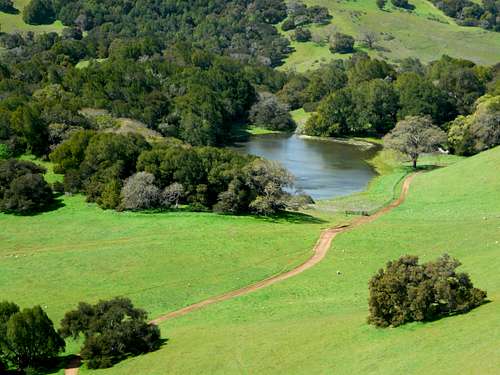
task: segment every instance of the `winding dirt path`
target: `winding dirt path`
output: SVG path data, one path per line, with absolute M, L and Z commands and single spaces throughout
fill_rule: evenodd
M 333 240 L 338 234 L 346 232 L 365 224 L 372 222 L 402 204 L 406 199 L 412 181 L 416 174 L 415 173 L 406 177 L 403 183 L 401 192 L 399 197 L 388 205 L 382 208 L 372 215 L 359 217 L 350 224 L 332 228 L 322 231 L 320 236 L 313 249 L 313 254 L 307 261 L 293 269 L 284 273 L 273 276 L 258 282 L 254 284 L 207 299 L 161 316 L 150 322 L 157 325 L 164 322 L 187 314 L 213 304 L 248 294 L 295 276 L 313 267 L 324 259 L 330 247 Z M 65 375 L 77 375 L 80 359 L 71 361 L 68 367 L 65 371 Z

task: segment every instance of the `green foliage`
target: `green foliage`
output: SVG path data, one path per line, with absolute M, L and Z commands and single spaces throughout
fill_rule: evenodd
M 300 27 L 295 30 L 295 31 L 292 35 L 292 40 L 294 40 L 298 42 L 306 42 L 310 40 L 312 36 L 311 31 L 307 29 Z
M 482 304 L 486 297 L 486 292 L 474 287 L 467 273 L 457 273 L 456 269 L 462 264 L 457 260 L 452 258 L 445 254 L 434 262 L 430 262 L 419 265 L 417 256 L 403 256 L 396 261 L 388 262 L 385 269 L 380 269 L 376 275 L 369 282 L 370 296 L 369 303 L 370 311 L 369 322 L 380 327 L 397 326 L 413 321 L 430 321 L 450 314 L 465 313 Z
M 337 33 L 330 37 L 330 51 L 333 53 L 339 53 L 343 54 L 350 53 L 354 52 L 354 46 L 355 40 L 352 36 L 345 34 L 337 32 Z
M 45 170 L 33 163 L 26 161 L 20 161 L 13 159 L 0 161 L 0 210 L 5 212 L 21 214 L 26 214 L 42 210 L 53 202 L 53 196 L 51 188 L 42 176 Z
M 460 155 L 471 155 L 496 146 L 500 144 L 500 96 L 491 96 L 487 95 L 477 100 L 475 112 L 470 115 L 457 117 L 451 124 L 448 133 L 448 141 L 455 152 Z
M 0 0 L 0 12 L 10 13 L 14 14 L 18 12 L 17 10 L 14 6 L 14 4 L 12 0 Z
M 117 297 L 111 300 L 98 302 L 95 306 L 80 301 L 77 309 L 67 312 L 61 323 L 60 333 L 65 338 L 71 337 L 78 338 L 82 333 L 85 339 L 81 352 L 82 358 L 86 360 L 89 368 L 103 368 L 110 367 L 128 356 L 135 356 L 156 350 L 161 346 L 160 335 L 160 329 L 155 325 L 146 322 L 147 316 L 145 311 L 134 307 L 130 299 Z
M 54 22 L 55 18 L 55 14 L 54 9 L 52 5 L 52 1 L 48 0 L 30 0 L 29 4 L 26 5 L 23 10 L 23 19 L 27 24 L 36 25 L 50 24 Z
M 456 19 L 459 24 L 465 26 L 478 26 L 486 29 L 490 29 L 496 31 L 500 31 L 499 13 L 500 13 L 497 1 L 491 0 L 482 0 L 479 2 L 475 2 L 467 0 L 452 0 L 442 1 L 432 0 L 433 3 L 447 15 Z
M 29 367 L 37 367 L 56 357 L 65 347 L 65 342 L 55 330 L 52 322 L 40 306 L 24 309 L 20 311 L 18 306 L 12 303 L 2 302 L 0 305 L 0 358 L 11 363 L 19 369 L 25 369 Z
M 376 0 L 377 7 L 382 10 L 385 6 L 387 2 L 387 0 Z
M 11 152 L 9 148 L 6 144 L 2 143 L 0 143 L 0 160 L 7 159 L 11 157 Z
M 249 118 L 253 125 L 271 130 L 284 131 L 293 131 L 297 125 L 293 121 L 290 114 L 288 105 L 281 102 L 279 100 L 276 96 L 270 93 L 261 93 L 258 102 L 252 106 Z
M 428 115 L 438 124 L 442 124 L 454 117 L 456 113 L 445 90 L 436 86 L 428 79 L 413 72 L 408 72 L 400 75 L 395 83 L 395 87 L 398 93 L 400 108 L 398 112 L 398 118 L 401 119 L 409 116 Z
M 384 145 L 389 148 L 407 155 L 411 160 L 413 164 L 413 168 L 416 168 L 418 159 L 420 154 L 428 152 L 435 152 L 439 146 L 443 144 L 446 140 L 446 134 L 441 130 L 432 124 L 431 119 L 426 117 L 408 116 L 403 120 L 399 121 L 394 129 L 384 137 Z

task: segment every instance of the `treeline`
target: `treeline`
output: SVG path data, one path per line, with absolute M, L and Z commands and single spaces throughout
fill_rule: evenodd
M 66 347 L 65 338 L 79 339 L 82 335 L 84 339 L 80 354 L 90 368 L 106 368 L 130 356 L 135 356 L 157 350 L 162 344 L 160 330 L 157 326 L 146 322 L 147 315 L 144 310 L 136 308 L 128 298 L 116 298 L 111 300 L 101 301 L 93 305 L 84 302 L 80 302 L 77 309 L 67 312 L 61 323 L 61 328 L 56 330 L 53 323 L 42 308 L 38 306 L 21 310 L 15 303 L 4 301 L 0 303 L 0 369 L 2 373 L 11 368 L 15 368 L 23 373 L 32 374 L 46 373 L 50 372 L 59 366 L 59 356 Z
M 199 1 L 153 0 L 140 1 L 114 0 L 95 1 L 87 0 L 31 0 L 26 7 L 23 15 L 25 22 L 32 24 L 51 23 L 56 19 L 61 20 L 64 25 L 75 29 L 82 39 L 86 58 L 107 58 L 110 51 L 118 45 L 134 44 L 138 41 L 144 41 L 143 51 L 135 51 L 145 54 L 154 51 L 158 52 L 178 42 L 186 42 L 213 53 L 230 55 L 246 61 L 253 60 L 272 66 L 277 66 L 290 51 L 289 42 L 278 33 L 274 25 L 285 19 L 287 15 L 285 2 L 281 0 L 203 0 Z
M 303 107 L 308 111 L 314 111 L 302 130 L 305 134 L 319 136 L 379 136 L 388 133 L 398 121 L 408 116 L 429 116 L 434 123 L 446 131 L 451 127 L 451 122 L 458 116 L 469 116 L 476 110 L 476 101 L 486 94 L 493 96 L 500 94 L 499 84 L 500 66 L 489 67 L 479 66 L 469 61 L 451 58 L 446 56 L 424 67 L 418 60 L 409 59 L 402 62 L 398 68 L 383 61 L 358 54 L 346 61 L 334 61 L 307 76 L 296 74 L 291 77 L 277 95 L 293 108 Z M 488 112 L 490 129 L 498 129 L 498 108 L 494 105 L 483 106 L 482 112 Z M 490 146 L 500 143 L 500 137 L 491 136 L 487 142 Z M 462 148 L 451 144 L 458 152 L 463 153 Z
M 84 69 L 78 69 L 73 65 L 80 58 L 71 54 L 79 49 L 66 49 L 67 44 L 79 43 L 73 39 L 65 39 L 54 34 L 44 34 L 22 42 L 27 44 L 18 49 L 8 50 L 0 59 L 0 138 L 1 152 L 15 156 L 27 151 L 39 156 L 44 155 L 75 130 L 97 128 L 80 110 L 84 107 L 106 109 L 115 117 L 130 117 L 141 121 L 164 136 L 175 137 L 194 145 L 222 145 L 232 140 L 233 123 L 247 121 L 250 108 L 257 100 L 257 90 L 275 91 L 281 87 L 286 79 L 285 75 L 262 65 L 244 65 L 228 57 L 219 57 L 184 44 L 175 46 L 159 55 L 143 60 L 135 60 L 119 53 L 100 63 L 94 62 Z
M 456 19 L 458 24 L 465 26 L 477 26 L 496 31 L 500 31 L 500 0 L 481 0 L 481 2 L 476 2 L 468 0 L 432 0 L 430 1 L 448 16 Z
M 249 212 L 266 215 L 275 213 L 286 208 L 292 208 L 299 202 L 286 191 L 293 186 L 293 178 L 287 171 L 277 164 L 250 156 L 245 156 L 231 150 L 211 147 L 195 147 L 177 142 L 161 142 L 151 146 L 142 136 L 135 134 L 124 135 L 89 131 L 81 131 L 74 134 L 51 153 L 50 158 L 54 165 L 55 172 L 64 174 L 64 190 L 68 193 L 84 192 L 89 202 L 94 202 L 107 209 L 129 210 L 164 209 L 181 204 L 187 204 L 191 210 L 213 210 L 218 212 L 235 214 Z

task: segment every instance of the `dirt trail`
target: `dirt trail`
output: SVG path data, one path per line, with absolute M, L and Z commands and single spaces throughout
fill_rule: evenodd
M 372 215 L 368 216 L 363 216 L 355 220 L 351 224 L 332 228 L 323 231 L 314 248 L 312 257 L 302 264 L 295 268 L 289 271 L 266 279 L 251 285 L 213 297 L 178 310 L 169 313 L 152 320 L 151 323 L 155 324 L 159 324 L 168 320 L 185 315 L 191 312 L 212 304 L 220 302 L 247 294 L 269 286 L 281 281 L 295 276 L 311 268 L 324 259 L 331 245 L 333 239 L 339 234 L 373 221 L 403 203 L 408 193 L 409 188 L 415 174 L 411 174 L 404 180 L 400 196 L 395 200 Z
M 401 193 L 399 197 L 388 205 L 382 208 L 372 215 L 368 216 L 363 216 L 355 220 L 350 224 L 338 227 L 331 228 L 323 231 L 314 247 L 312 257 L 297 267 L 289 271 L 263 280 L 254 284 L 207 299 L 175 311 L 169 313 L 152 320 L 151 323 L 158 324 L 187 314 L 213 304 L 251 293 L 292 277 L 297 275 L 313 267 L 324 259 L 330 247 L 333 240 L 338 234 L 343 233 L 365 224 L 372 222 L 383 215 L 402 204 L 406 198 L 412 181 L 416 174 L 412 174 L 404 179 Z M 65 371 L 65 375 L 78 375 L 79 359 L 71 362 L 69 367 Z

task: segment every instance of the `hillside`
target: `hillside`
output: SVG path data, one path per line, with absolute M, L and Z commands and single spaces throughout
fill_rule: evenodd
M 499 350 L 500 330 L 496 323 L 500 308 L 497 301 L 500 297 L 500 278 L 496 266 L 500 239 L 498 235 L 500 204 L 498 197 L 500 178 L 497 168 L 500 162 L 500 147 L 450 166 L 417 176 L 403 205 L 375 222 L 340 236 L 335 242 L 326 260 L 316 267 L 299 276 L 250 295 L 216 305 L 162 325 L 162 330 L 170 340 L 160 351 L 141 358 L 129 360 L 98 374 L 166 374 L 205 373 L 314 374 L 318 373 L 401 374 L 454 374 L 458 372 L 474 374 L 495 374 L 500 367 Z M 368 280 L 386 261 L 407 253 L 420 255 L 423 260 L 433 259 L 445 252 L 463 261 L 462 269 L 469 272 L 477 286 L 486 290 L 491 302 L 465 315 L 451 317 L 424 324 L 414 323 L 396 329 L 380 330 L 366 324 Z
M 319 5 L 327 7 L 333 17 L 330 25 L 312 27 L 313 34 L 325 37 L 335 31 L 346 33 L 359 39 L 364 32 L 373 32 L 377 35 L 379 40 L 376 44 L 376 49 L 368 51 L 357 42 L 357 48 L 370 53 L 370 55 L 395 61 L 408 57 L 419 57 L 424 63 L 437 59 L 444 54 L 468 59 L 481 64 L 494 64 L 500 60 L 500 33 L 485 30 L 475 27 L 466 27 L 458 26 L 454 20 L 448 17 L 426 0 L 413 0 L 409 2 L 415 6 L 415 11 L 410 12 L 387 5 L 384 11 L 378 9 L 374 0 L 359 0 L 355 1 L 343 0 L 305 0 L 306 5 Z M 312 42 L 301 43 L 293 42 L 292 44 L 296 50 L 286 61 L 282 69 L 295 69 L 299 71 L 304 71 L 318 66 L 321 62 L 344 56 L 337 54 L 333 55 L 329 51 L 327 43 L 320 44 Z

